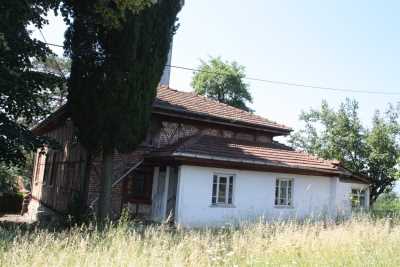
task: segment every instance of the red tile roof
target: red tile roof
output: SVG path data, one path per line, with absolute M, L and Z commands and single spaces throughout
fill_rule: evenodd
M 160 86 L 157 91 L 157 95 L 153 105 L 153 112 L 157 113 L 162 113 L 167 112 L 167 115 L 181 114 L 188 115 L 193 119 L 206 118 L 208 122 L 219 124 L 228 123 L 229 125 L 234 127 L 239 126 L 249 127 L 253 129 L 273 132 L 279 135 L 286 135 L 290 133 L 291 128 L 281 124 L 276 123 L 256 115 L 202 96 L 197 95 L 192 92 L 184 92 L 175 90 L 164 86 Z M 64 118 L 69 114 L 65 104 L 64 106 L 50 116 L 35 127 L 33 129 L 35 133 L 42 134 L 48 130 L 48 127 L 52 125 L 60 119 Z
M 230 123 L 241 124 L 245 124 L 251 126 L 274 129 L 288 133 L 291 131 L 291 128 L 266 119 L 262 117 L 211 99 L 198 95 L 193 92 L 186 92 L 178 91 L 164 86 L 158 87 L 157 97 L 153 105 L 153 107 L 176 112 L 200 115 L 212 118 L 215 120 L 219 119 L 229 121 Z
M 335 174 L 350 174 L 345 170 L 339 166 L 338 162 L 334 161 L 324 160 L 296 150 L 282 144 L 276 142 L 268 143 L 264 143 L 205 135 L 197 135 L 190 138 L 187 138 L 171 146 L 159 149 L 153 152 L 150 156 L 162 156 L 181 157 L 201 159 L 207 159 L 219 161 L 243 163 L 258 165 L 266 165 L 291 169 L 310 170 Z

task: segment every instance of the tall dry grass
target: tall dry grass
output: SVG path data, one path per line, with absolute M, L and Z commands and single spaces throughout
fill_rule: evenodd
M 164 266 L 400 266 L 400 225 L 388 219 L 373 220 L 366 218 L 359 218 L 337 224 L 283 222 L 270 224 L 260 223 L 244 225 L 238 228 L 228 227 L 211 230 L 174 230 L 161 226 L 141 226 L 123 222 L 101 231 L 89 228 L 76 228 L 59 232 L 53 232 L 42 230 L 23 231 L 19 229 L 10 229 L 0 228 L 0 266 Z

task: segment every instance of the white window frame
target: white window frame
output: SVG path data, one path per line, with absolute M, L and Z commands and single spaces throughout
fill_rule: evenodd
M 234 195 L 236 179 L 236 175 L 231 173 L 213 173 L 212 179 L 211 194 L 211 206 L 214 207 L 234 207 Z M 221 177 L 225 177 L 227 179 L 226 183 L 225 194 L 225 201 L 223 202 L 219 201 L 219 196 L 218 196 L 220 185 L 220 179 Z M 214 196 L 214 181 L 215 177 L 217 180 L 215 194 Z M 229 199 L 231 199 L 231 201 L 229 204 Z M 232 178 L 232 184 L 231 181 L 231 176 Z M 231 194 L 230 196 L 230 192 L 231 190 Z M 215 202 L 214 200 L 215 197 Z
M 351 195 L 350 199 L 351 203 L 351 209 L 354 210 L 365 210 L 367 207 L 367 190 L 364 188 L 351 188 Z M 360 199 L 361 197 L 362 194 L 364 198 L 364 205 L 361 205 Z M 353 201 L 354 198 L 356 198 L 357 205 L 353 205 L 354 202 Z M 356 191 L 356 193 L 353 193 L 353 191 Z
M 285 178 L 279 177 L 275 179 L 274 190 L 274 206 L 278 208 L 292 208 L 293 206 L 294 183 L 294 178 Z M 281 194 L 281 183 L 283 182 L 285 181 L 287 182 L 286 195 L 286 199 L 284 204 L 279 204 L 281 199 L 282 199 Z M 290 190 L 289 187 L 289 181 L 290 183 Z

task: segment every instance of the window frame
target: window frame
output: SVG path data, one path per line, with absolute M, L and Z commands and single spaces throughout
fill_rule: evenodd
M 48 179 L 48 185 L 49 187 L 53 187 L 57 178 L 61 162 L 59 160 L 59 151 L 53 150 L 52 153 L 51 163 L 49 176 Z
M 234 204 L 235 187 L 236 181 L 236 174 L 228 173 L 213 173 L 211 183 L 211 202 L 210 207 L 235 207 Z M 225 201 L 223 202 L 217 201 L 219 200 L 219 196 L 220 180 L 221 176 L 227 179 L 226 181 L 225 196 Z M 214 179 L 217 178 L 216 189 L 214 195 Z M 231 179 L 232 177 L 232 181 L 231 183 Z M 214 199 L 215 197 L 215 201 L 214 203 Z
M 359 210 L 363 210 L 367 209 L 367 192 L 366 188 L 356 188 L 352 187 L 351 189 L 350 198 L 351 210 L 355 211 Z M 362 196 L 364 198 L 363 203 L 363 205 L 361 205 L 361 201 L 360 200 Z M 354 205 L 354 203 L 359 203 L 356 205 Z M 356 197 L 357 199 L 355 200 L 354 198 Z M 356 191 L 356 193 L 352 192 L 355 191 Z
M 274 192 L 274 207 L 277 208 L 293 208 L 294 206 L 294 202 L 293 198 L 294 192 L 294 178 L 278 177 L 275 179 Z M 286 204 L 279 204 L 280 200 L 282 199 L 280 195 L 281 195 L 281 183 L 284 181 L 288 182 L 287 183 L 286 196 Z M 289 189 L 289 181 L 290 183 L 290 192 Z M 290 198 L 289 195 L 289 191 L 290 193 Z
M 54 160 L 54 151 L 50 149 L 49 148 L 44 156 L 45 157 L 44 162 L 43 181 L 43 185 L 50 186 L 50 181 L 52 173 L 53 166 Z
M 41 160 L 43 156 L 43 152 L 39 150 L 38 151 L 36 157 L 36 167 L 34 171 L 34 181 L 36 185 L 38 182 L 38 180 L 41 168 Z

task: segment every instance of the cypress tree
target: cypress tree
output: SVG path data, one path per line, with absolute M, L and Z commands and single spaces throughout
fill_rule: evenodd
M 176 17 L 182 5 L 182 0 L 160 0 L 155 3 L 145 3 L 143 8 L 130 8 L 118 6 L 118 1 L 80 1 L 65 1 L 62 12 L 73 18 L 66 34 L 66 42 L 67 54 L 71 57 L 72 63 L 69 84 L 68 105 L 73 121 L 77 128 L 77 133 L 81 142 L 90 153 L 101 152 L 103 164 L 98 216 L 101 221 L 110 216 L 111 206 L 112 168 L 112 156 L 115 151 L 123 152 L 132 151 L 144 139 L 150 120 L 152 103 L 156 95 L 156 90 L 166 62 L 172 39 L 177 27 L 176 22 Z

